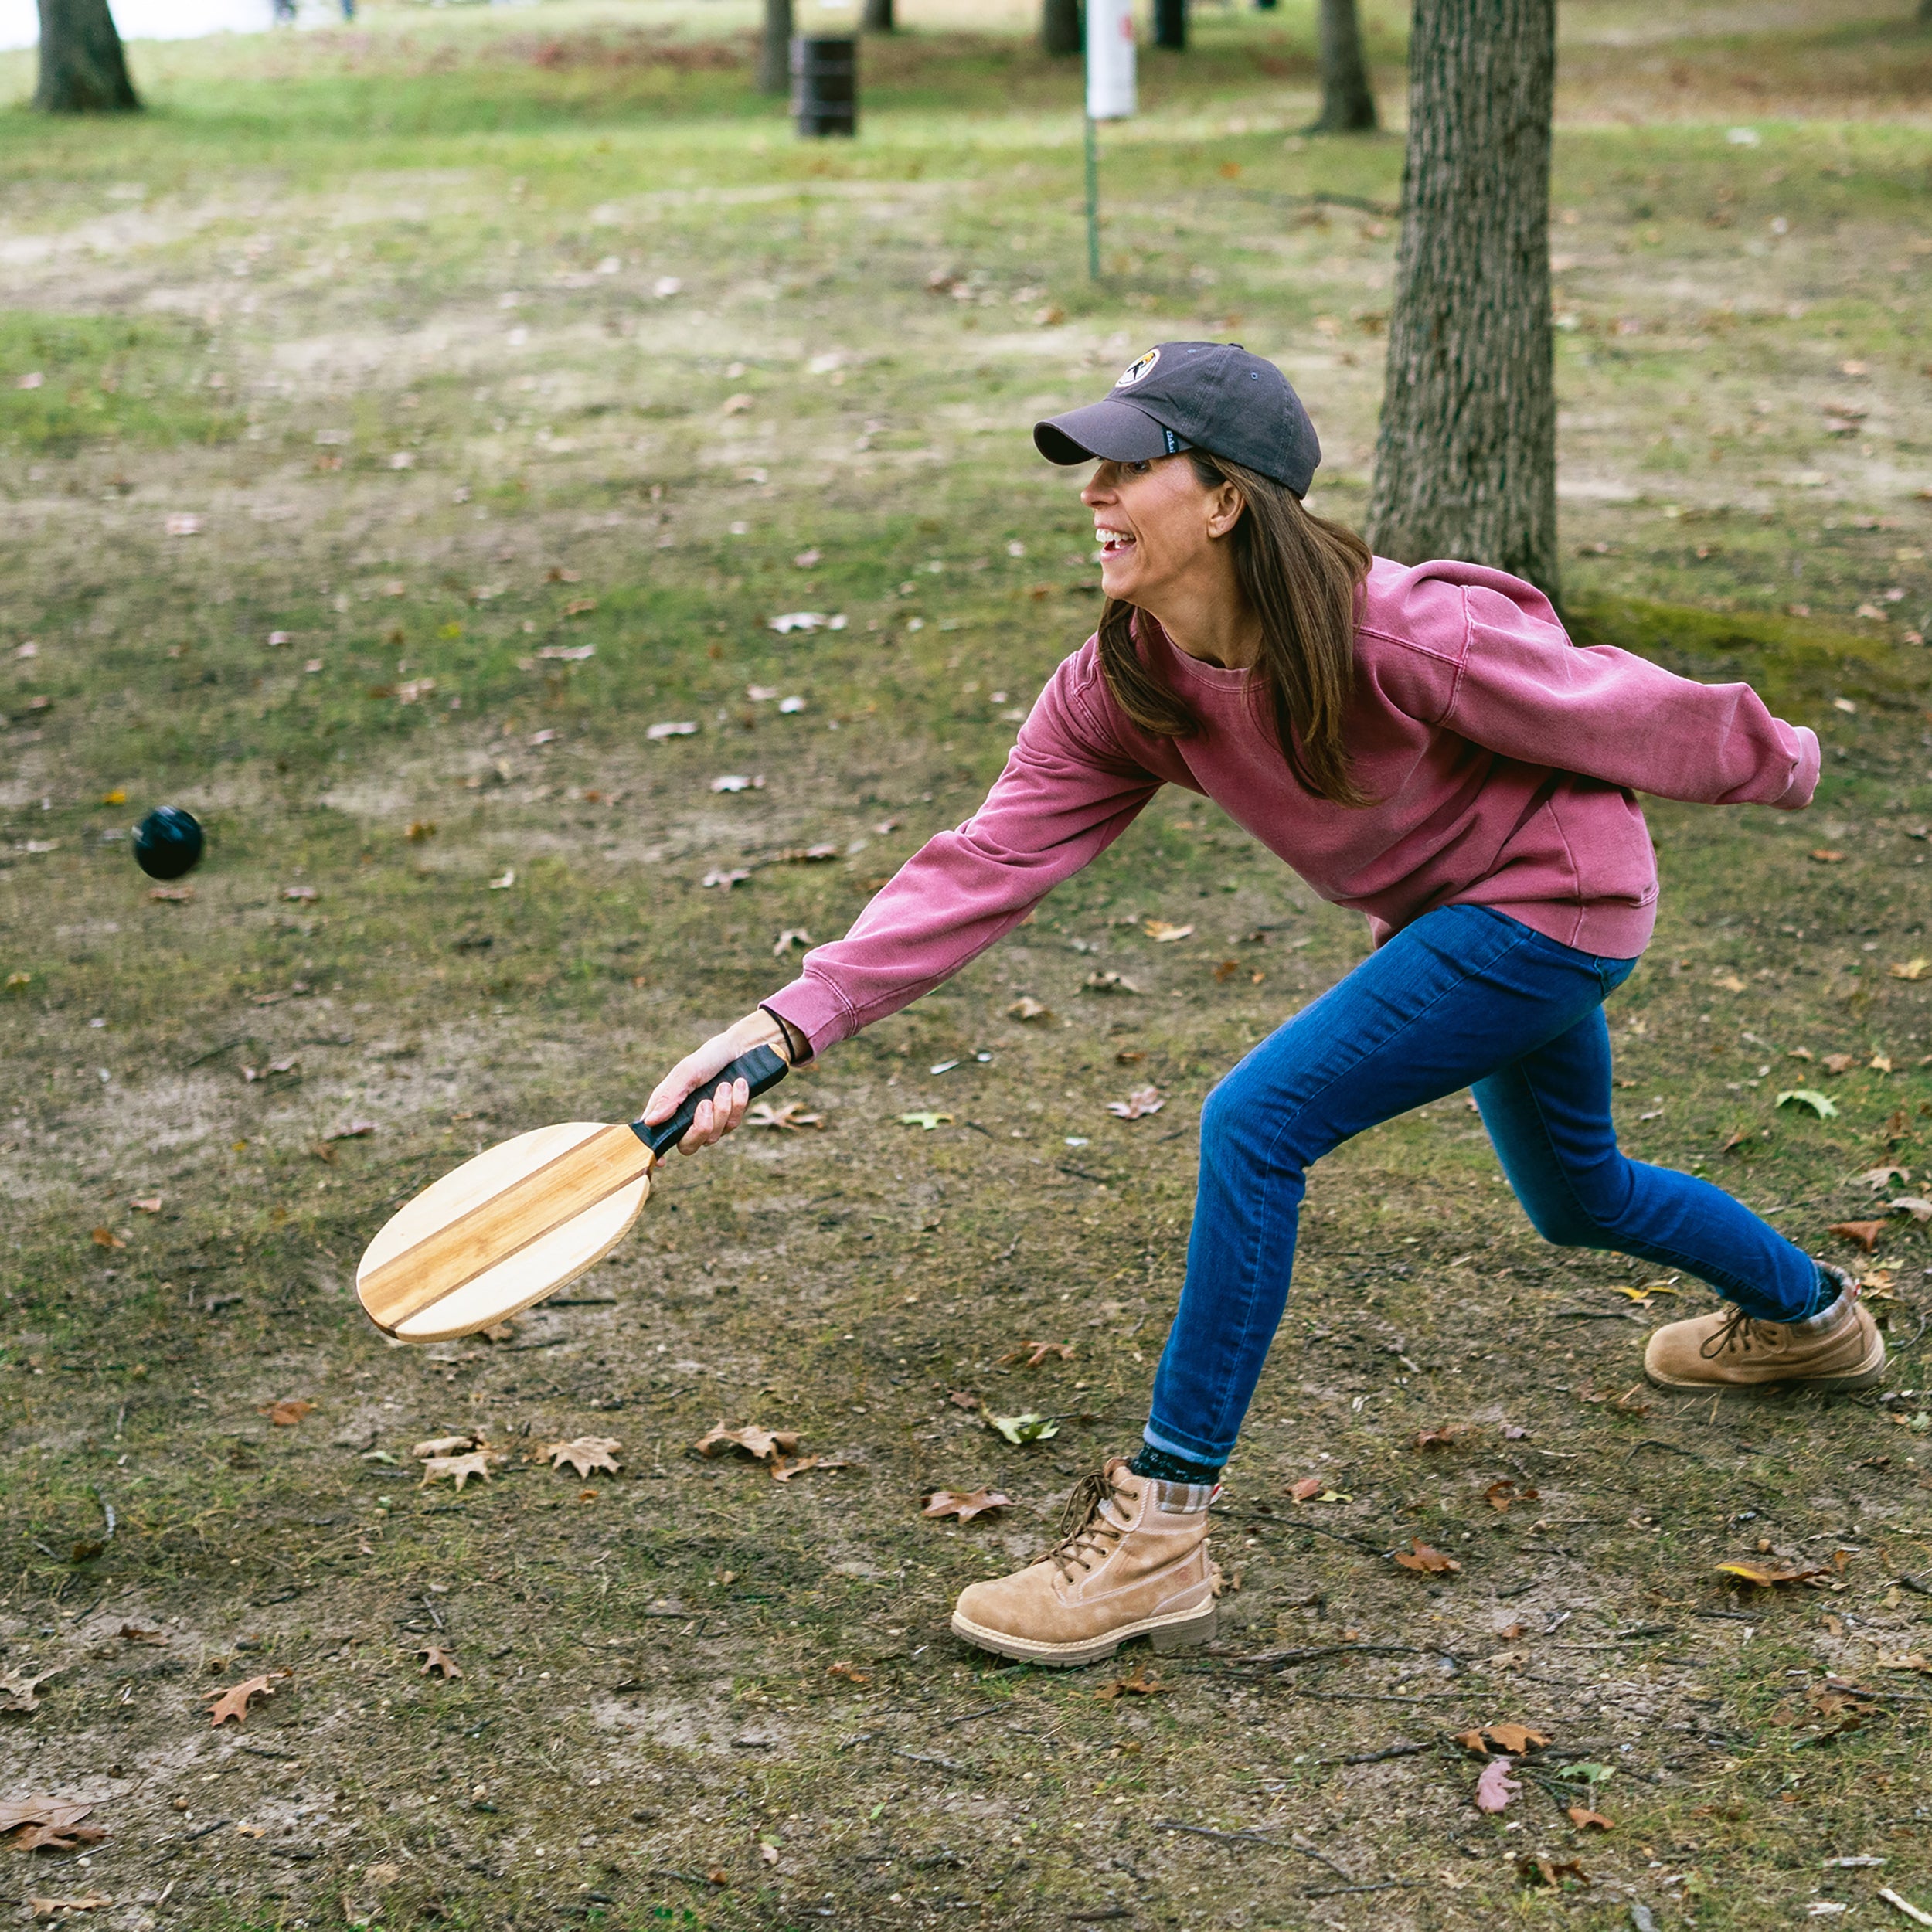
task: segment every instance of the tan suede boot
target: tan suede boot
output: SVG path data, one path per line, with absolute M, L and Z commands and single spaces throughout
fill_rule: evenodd
M 1108 1657 L 1127 1639 L 1146 1634 L 1157 1651 L 1172 1651 L 1210 1640 L 1216 1632 L 1219 1573 L 1206 1553 L 1209 1486 L 1163 1482 L 1134 1475 L 1124 1458 L 1115 1458 L 1077 1485 L 1069 1501 L 1059 1542 L 1029 1566 L 1008 1577 L 970 1585 L 957 1599 L 951 1628 L 963 1640 L 1001 1655 L 1049 1665 L 1079 1665 Z
M 1828 1391 L 1862 1389 L 1880 1379 L 1886 1359 L 1884 1342 L 1859 1301 L 1857 1282 L 1841 1270 L 1831 1270 L 1842 1286 L 1839 1298 L 1818 1315 L 1801 1322 L 1773 1323 L 1755 1320 L 1736 1307 L 1665 1325 L 1651 1336 L 1645 1350 L 1645 1371 L 1651 1383 L 1668 1389 L 1702 1393 L 1745 1393 L 1770 1386 L 1799 1386 Z

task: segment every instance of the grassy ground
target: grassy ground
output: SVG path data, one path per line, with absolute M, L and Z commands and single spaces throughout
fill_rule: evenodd
M 1206 15 L 1185 63 L 1148 56 L 1147 114 L 1105 138 L 1106 278 L 1084 280 L 1075 87 L 1012 37 L 962 23 L 869 48 L 865 131 L 849 146 L 805 147 L 745 90 L 746 15 L 372 10 L 366 29 L 137 51 L 151 111 L 122 126 L 1 119 L 0 488 L 5 501 L 1 1672 L 52 1671 L 35 1709 L 4 1711 L 3 1798 L 92 1801 L 100 1845 L 5 1855 L 13 1896 L 112 1897 L 80 1923 L 216 1927 L 1888 1923 L 1886 1885 L 1932 1906 L 1925 1690 L 1932 1455 L 1917 1383 L 1932 1244 L 1907 1215 L 1876 1253 L 1828 1234 L 1883 1216 L 1932 1161 L 1925 649 L 1932 625 L 1931 44 L 1892 13 L 1567 12 L 1557 144 L 1566 590 L 1577 628 L 1712 679 L 1747 676 L 1828 746 L 1815 811 L 1651 813 L 1667 883 L 1645 965 L 1612 1003 L 1626 1143 L 1722 1180 L 1813 1249 L 1863 1269 L 1898 1347 L 1879 1396 L 1672 1407 L 1641 1386 L 1640 1347 L 1657 1319 L 1708 1305 L 1692 1283 L 1543 1247 L 1460 1099 L 1362 1136 L 1318 1173 L 1294 1301 L 1220 1506 L 1217 1549 L 1241 1583 L 1214 1651 L 1063 1676 L 965 1652 L 945 1634 L 949 1597 L 1049 1531 L 1079 1474 L 1131 1441 L 1178 1284 L 1199 1100 L 1230 1060 L 1349 966 L 1364 938 L 1207 808 L 1164 801 L 1002 949 L 781 1097 L 805 1100 L 821 1129 L 747 1134 L 668 1177 L 611 1262 L 498 1342 L 391 1348 L 356 1313 L 356 1256 L 396 1202 L 474 1148 L 548 1121 L 622 1117 L 670 1059 L 787 975 L 781 934 L 838 932 L 893 866 L 996 772 L 1028 700 L 1096 607 L 1075 481 L 1032 457 L 1026 427 L 1090 396 L 1151 339 L 1214 330 L 1277 357 L 1308 397 L 1328 449 L 1321 507 L 1359 513 L 1372 440 L 1400 145 L 1313 141 L 1307 9 Z M 191 899 L 155 900 L 125 828 L 164 798 L 210 832 Z M 1552 1740 L 1499 1819 L 1470 1799 L 1479 1764 L 1454 1734 L 1519 1720 Z M 842 1464 L 776 1481 L 689 1446 L 719 1418 L 802 1431 L 804 1452 Z M 487 1482 L 420 1488 L 412 1446 L 483 1430 L 506 1457 Z M 917 1515 L 932 1488 L 1005 1490 L 1005 1516 L 940 1527 Z M 581 1478 L 526 1459 L 538 1444 L 614 1437 L 621 1474 Z M 1717 1572 L 1767 1553 L 1822 1566 L 1813 1586 L 1761 1591 Z M 244 1730 L 210 1730 L 207 1694 L 284 1671 Z M 1385 104 L 1399 104 L 1400 20 L 1371 9 Z M 1051 1413 L 1054 1439 L 1014 1448 L 982 1414 Z M 1420 1538 L 1462 1566 L 1431 1581 L 1387 1553 Z M 1152 1082 L 1163 1111 L 1131 1124 L 1104 1104 Z M 1097 968 L 1143 989 L 1107 1000 L 1081 990 Z M 425 1678 L 417 1651 L 454 1652 L 461 1679 Z M 1311 1472 L 1337 1498 L 1298 1506 L 1288 1484 Z M 0 60 L 0 95 L 24 95 L 22 60 Z

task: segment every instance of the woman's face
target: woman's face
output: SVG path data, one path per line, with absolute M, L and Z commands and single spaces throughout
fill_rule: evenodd
M 1080 498 L 1094 514 L 1096 541 L 1101 551 L 1102 588 L 1107 597 L 1150 609 L 1192 577 L 1203 577 L 1224 566 L 1216 546 L 1240 515 L 1240 496 L 1229 485 L 1203 487 L 1186 454 L 1132 462 L 1100 461 Z

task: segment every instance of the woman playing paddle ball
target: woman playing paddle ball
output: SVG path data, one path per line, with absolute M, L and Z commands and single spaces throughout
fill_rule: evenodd
M 841 940 L 807 954 L 798 981 L 671 1070 L 645 1110 L 656 1121 L 753 1043 L 780 1043 L 795 1060 L 814 1056 L 944 982 L 1121 835 L 1163 784 L 1209 797 L 1328 901 L 1362 910 L 1376 944 L 1370 957 L 1248 1053 L 1206 1097 L 1186 1274 L 1138 1454 L 1111 1460 L 1077 1492 L 1065 1539 L 1032 1566 L 961 1593 L 952 1628 L 975 1645 L 1044 1664 L 1083 1664 L 1143 1634 L 1167 1649 L 1213 1635 L 1217 1574 L 1206 1552 L 1208 1510 L 1284 1308 L 1308 1168 L 1326 1152 L 1376 1124 L 1470 1087 L 1509 1182 L 1535 1227 L 1553 1243 L 1621 1252 L 1709 1282 L 1731 1306 L 1658 1330 L 1645 1355 L 1651 1380 L 1672 1389 L 1726 1393 L 1781 1384 L 1848 1389 L 1879 1378 L 1885 1349 L 1850 1277 L 1815 1260 L 1718 1187 L 1622 1155 L 1611 1123 L 1611 1058 L 1603 1002 L 1631 972 L 1651 932 L 1658 888 L 1637 791 L 1688 801 L 1804 808 L 1820 770 L 1815 734 L 1776 719 L 1749 687 L 1692 683 L 1614 648 L 1574 647 L 1542 592 L 1500 571 L 1451 561 L 1400 566 L 1302 505 L 1320 453 L 1303 406 L 1274 366 L 1231 345 L 1168 342 L 1132 364 L 1106 400 L 1036 425 L 1036 445 L 1053 463 L 1097 462 L 1081 499 L 1093 511 L 1106 600 L 1098 631 L 1053 674 L 982 808 L 911 858 Z M 701 1106 L 685 1148 L 710 1145 L 741 1121 L 743 1083 Z

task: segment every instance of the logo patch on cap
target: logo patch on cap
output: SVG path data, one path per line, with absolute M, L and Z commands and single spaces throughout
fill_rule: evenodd
M 1126 369 L 1117 379 L 1114 387 L 1131 386 L 1151 372 L 1160 359 L 1161 350 L 1157 347 L 1146 352 Z

